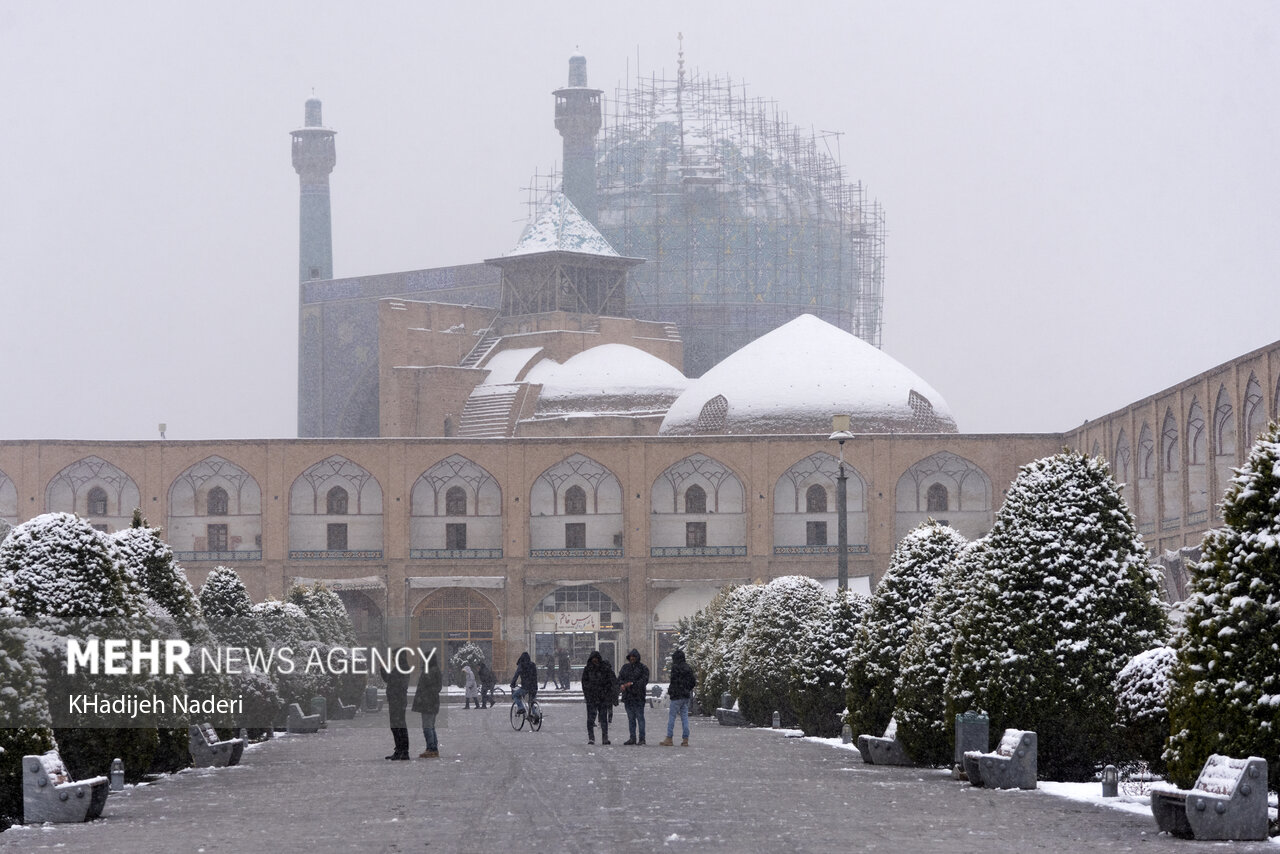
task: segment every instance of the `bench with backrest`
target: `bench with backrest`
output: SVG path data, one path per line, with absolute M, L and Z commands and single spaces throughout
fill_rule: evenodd
M 896 740 L 896 719 L 892 718 L 881 737 L 864 734 L 858 736 L 856 742 L 857 748 L 864 762 L 869 764 L 903 766 L 915 765 L 914 761 L 909 757 L 900 741 Z
M 1030 790 L 1036 788 L 1038 735 L 1034 732 L 1006 729 L 996 750 L 992 752 L 966 751 L 963 758 L 964 769 L 971 785 L 989 788 L 1014 788 Z
M 322 724 L 321 716 L 317 714 L 305 715 L 300 705 L 296 703 L 291 703 L 288 708 L 288 712 L 286 730 L 290 733 L 317 733 Z
M 72 779 L 56 750 L 52 750 L 44 754 L 24 756 L 22 764 L 23 820 L 27 825 L 47 822 L 72 823 L 89 821 L 100 816 L 109 793 L 109 777 L 100 776 L 78 781 Z
M 340 697 L 334 699 L 333 708 L 329 710 L 329 717 L 336 720 L 350 720 L 355 718 L 358 708 L 355 704 L 345 704 Z
M 237 765 L 241 758 L 245 747 L 245 741 L 240 738 L 221 740 L 215 728 L 209 723 L 192 724 L 189 728 L 189 750 L 195 767 L 228 767 Z
M 1192 789 L 1157 788 L 1152 790 L 1151 801 L 1153 815 L 1160 830 L 1179 837 L 1203 840 L 1262 840 L 1268 838 L 1267 761 L 1258 757 L 1239 759 L 1213 754 L 1205 763 Z

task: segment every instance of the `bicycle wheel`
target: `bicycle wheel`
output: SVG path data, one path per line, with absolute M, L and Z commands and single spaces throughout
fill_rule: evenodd
M 522 729 L 525 723 L 526 715 L 520 713 L 517 704 L 513 702 L 510 708 L 510 721 L 514 730 L 518 731 Z
M 539 731 L 543 721 L 543 714 L 540 704 L 533 700 L 530 705 L 530 710 L 528 716 L 530 727 L 532 731 Z

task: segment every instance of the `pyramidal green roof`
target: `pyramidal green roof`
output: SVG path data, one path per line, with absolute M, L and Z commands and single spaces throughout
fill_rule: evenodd
M 586 219 L 563 193 L 557 192 L 539 212 L 534 221 L 526 227 L 514 249 L 501 257 L 508 257 L 554 251 L 565 251 L 586 254 L 615 257 L 620 256 L 594 226 Z

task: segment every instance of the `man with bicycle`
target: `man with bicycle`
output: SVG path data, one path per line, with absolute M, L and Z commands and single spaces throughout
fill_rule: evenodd
M 525 706 L 522 698 L 527 694 L 531 703 L 536 697 L 538 686 L 537 666 L 532 660 L 529 653 L 525 650 L 518 659 L 516 669 L 510 684 L 513 699 L 517 705 L 517 713 L 523 715 L 525 711 Z

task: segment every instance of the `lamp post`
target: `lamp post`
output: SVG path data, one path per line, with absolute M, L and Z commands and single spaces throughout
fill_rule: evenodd
M 843 443 L 854 435 L 849 431 L 850 419 L 849 415 L 837 415 L 832 418 L 833 432 L 829 438 L 839 443 L 839 463 L 836 502 L 838 541 L 837 580 L 839 591 L 848 590 L 848 562 L 847 497 L 847 481 L 843 458 Z

